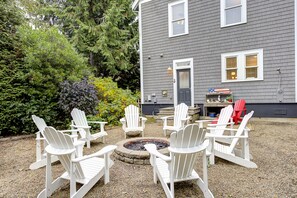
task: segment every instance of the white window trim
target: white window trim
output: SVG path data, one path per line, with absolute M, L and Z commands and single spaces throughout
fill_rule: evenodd
M 236 52 L 227 53 L 221 54 L 221 80 L 223 83 L 226 82 L 239 82 L 252 81 L 256 81 L 263 80 L 263 49 L 255 49 L 257 50 L 252 50 Z M 257 78 L 245 78 L 246 74 L 246 70 L 245 57 L 248 55 L 255 55 L 253 54 L 257 54 L 258 62 Z M 226 58 L 228 58 L 229 57 L 237 57 L 237 80 L 227 80 L 226 75 Z
M 241 24 L 246 23 L 247 23 L 247 0 L 241 0 L 242 4 L 241 17 L 241 22 L 229 24 L 226 24 L 226 20 L 225 11 L 226 0 L 220 0 L 220 6 L 221 22 L 221 27 L 227 27 Z
M 188 34 L 189 33 L 188 28 L 188 0 L 178 0 L 180 1 L 176 1 L 168 4 L 168 23 L 169 33 L 169 37 L 174 37 Z M 173 35 L 172 24 L 172 6 L 179 4 L 181 3 L 184 3 L 185 6 L 184 7 L 185 23 L 185 32 L 181 34 L 179 34 Z
M 174 97 L 174 106 L 176 106 L 178 101 L 177 87 L 177 70 L 184 69 L 190 69 L 191 83 L 191 106 L 194 107 L 194 75 L 193 62 L 193 58 L 186 58 L 188 59 L 183 59 L 173 60 L 173 75 Z M 176 64 L 182 62 L 190 62 L 190 65 L 188 66 L 176 66 L 178 65 Z

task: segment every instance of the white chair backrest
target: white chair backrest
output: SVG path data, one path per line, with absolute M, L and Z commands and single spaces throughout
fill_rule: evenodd
M 125 108 L 125 116 L 127 124 L 128 129 L 129 128 L 132 128 L 139 127 L 139 108 L 133 105 L 129 105 L 129 106 Z
M 47 127 L 47 125 L 44 120 L 44 119 L 41 118 L 35 115 L 32 115 L 32 118 L 39 131 L 43 135 L 45 127 Z
M 59 154 L 58 157 L 61 163 L 65 169 L 68 173 L 70 175 L 71 154 L 63 154 L 63 150 L 75 149 L 72 138 L 68 135 L 57 131 L 52 127 L 46 127 L 44 131 L 44 135 L 48 143 L 51 147 L 55 149 L 55 152 L 60 152 L 60 156 Z M 81 167 L 79 163 L 76 163 L 75 170 L 75 178 L 77 179 L 81 179 L 85 178 L 84 174 Z
M 173 169 L 174 179 L 180 179 L 188 177 L 192 173 L 196 158 L 198 153 L 185 153 L 192 148 L 198 147 L 200 145 L 204 142 L 205 138 L 206 130 L 202 129 L 204 128 L 199 128 L 199 126 L 195 124 L 191 124 L 186 126 L 183 130 L 179 130 L 178 132 L 173 132 L 170 137 L 170 147 L 173 148 L 177 148 L 180 150 L 184 148 L 185 149 L 183 153 L 172 153 L 171 151 L 171 155 L 175 155 L 173 157 Z
M 183 119 L 187 118 L 188 112 L 188 106 L 184 103 L 182 103 L 180 104 L 175 107 L 174 116 L 174 127 L 176 128 L 180 128 L 181 126 L 181 119 Z
M 244 130 L 246 127 L 248 122 L 252 116 L 254 112 L 254 111 L 249 112 L 251 113 L 246 114 L 242 120 L 242 121 L 235 135 L 235 136 L 239 136 L 238 137 L 242 135 L 243 135 Z M 230 149 L 232 152 L 238 142 L 239 138 L 233 138 L 233 139 L 230 145 Z
M 75 124 L 75 125 L 82 126 L 88 126 L 87 118 L 86 117 L 85 112 L 80 110 L 76 108 L 75 108 L 71 111 L 71 115 L 73 120 Z M 79 132 L 82 138 L 85 138 L 86 136 L 86 131 L 90 129 L 86 129 L 84 130 L 80 130 L 80 132 Z
M 220 114 L 218 119 L 217 124 L 221 124 L 226 123 L 225 125 L 216 126 L 215 130 L 212 131 L 214 132 L 211 132 L 217 135 L 223 135 L 224 131 L 224 128 L 226 128 L 228 122 L 229 122 L 233 112 L 233 108 L 232 105 L 228 105 L 228 106 L 222 109 L 221 108 Z

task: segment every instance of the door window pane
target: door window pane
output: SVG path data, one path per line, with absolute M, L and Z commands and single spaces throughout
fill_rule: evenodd
M 226 10 L 226 24 L 230 24 L 237 23 L 241 22 L 241 6 L 233 8 L 231 8 Z
M 231 7 L 232 7 L 236 6 L 241 5 L 241 0 L 226 0 L 226 8 Z
M 190 88 L 190 80 L 189 82 L 190 75 L 188 74 L 191 74 L 187 71 L 179 71 L 179 88 Z
M 184 19 L 184 3 L 179 3 L 181 4 L 173 5 L 172 8 L 172 20 L 174 21 L 180 19 Z

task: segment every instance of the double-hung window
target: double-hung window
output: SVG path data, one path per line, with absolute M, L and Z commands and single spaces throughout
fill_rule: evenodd
M 221 55 L 222 69 L 222 82 L 229 82 L 244 81 L 263 80 L 263 49 L 256 49 L 258 50 L 241 51 L 243 52 L 226 53 Z
M 168 8 L 169 30 L 169 37 L 172 37 L 181 35 L 188 34 L 188 0 L 180 0 L 168 4 Z
M 224 27 L 248 22 L 247 21 L 247 0 L 221 0 L 221 27 Z

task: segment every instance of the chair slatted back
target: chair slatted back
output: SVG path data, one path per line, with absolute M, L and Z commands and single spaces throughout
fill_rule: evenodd
M 224 127 L 225 128 L 227 127 L 227 123 L 229 122 L 233 112 L 233 108 L 232 105 L 228 105 L 228 106 L 222 109 L 221 108 L 220 114 L 218 119 L 217 124 L 221 124 L 226 123 L 225 125 L 216 126 L 214 131 L 213 129 L 212 132 L 213 133 L 217 135 L 223 135 L 224 131 Z
M 87 118 L 86 117 L 85 112 L 80 110 L 76 108 L 75 108 L 71 111 L 71 115 L 73 120 L 75 124 L 75 125 L 82 126 L 88 126 Z M 80 130 L 79 132 L 82 138 L 86 138 L 86 133 L 89 133 L 90 132 L 89 129 L 83 129 L 85 130 Z
M 51 147 L 56 149 L 60 151 L 61 152 L 58 156 L 59 159 L 61 163 L 65 169 L 68 173 L 69 176 L 70 174 L 70 173 L 71 154 L 63 154 L 63 150 L 75 149 L 72 138 L 68 135 L 57 131 L 52 127 L 46 127 L 44 131 L 44 135 L 48 143 Z M 84 179 L 85 177 L 81 167 L 79 163 L 76 163 L 75 170 L 75 178 L 80 179 Z
M 181 126 L 181 120 L 187 118 L 188 114 L 188 106 L 184 103 L 182 103 L 180 104 L 175 107 L 174 116 L 174 127 L 176 128 L 180 128 Z
M 241 115 L 244 110 L 246 110 L 245 103 L 246 105 L 246 101 L 243 99 L 239 99 L 241 100 L 237 100 L 234 105 L 234 111 L 232 117 L 235 117 L 240 118 Z
M 235 135 L 236 136 L 242 136 L 244 132 L 244 130 L 246 127 L 248 122 L 251 118 L 254 112 L 255 111 L 251 111 L 251 112 L 245 115 Z M 233 150 L 238 142 L 239 140 L 239 138 L 233 138 L 233 139 L 230 145 L 230 151 L 234 151 Z
M 41 118 L 35 115 L 32 115 L 32 118 L 39 131 L 43 136 L 44 130 L 47 126 L 47 125 L 44 120 L 44 119 Z
M 206 130 L 202 129 L 204 128 L 199 128 L 199 126 L 195 124 L 190 124 L 192 125 L 187 125 L 184 129 L 177 132 L 173 132 L 170 137 L 170 147 L 175 148 L 181 149 L 185 149 L 184 151 L 191 148 L 197 147 L 203 143 L 205 139 Z M 171 151 L 171 155 L 173 155 L 173 169 L 174 179 L 180 179 L 188 177 L 192 173 L 193 169 L 198 153 L 172 153 Z
M 125 116 L 127 124 L 127 128 L 135 128 L 139 127 L 139 108 L 133 105 L 129 105 L 129 106 L 125 108 Z

